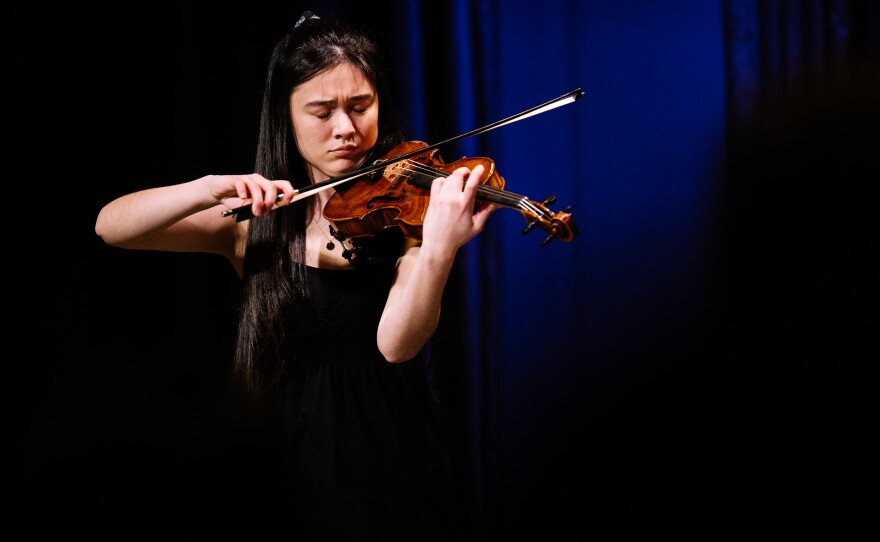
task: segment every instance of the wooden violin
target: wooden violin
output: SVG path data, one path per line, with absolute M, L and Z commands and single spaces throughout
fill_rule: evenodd
M 571 241 L 578 232 L 567 210 L 553 213 L 545 206 L 556 198 L 550 197 L 539 203 L 517 194 L 503 190 L 505 181 L 497 171 L 491 159 L 479 157 L 465 157 L 448 164 L 443 161 L 435 149 L 428 149 L 426 142 L 408 141 L 395 147 L 375 163 L 389 165 L 340 188 L 328 200 L 322 213 L 335 227 L 337 238 L 357 239 L 374 235 L 387 228 L 399 227 L 407 238 L 421 239 L 423 220 L 428 207 L 431 184 L 437 177 L 445 177 L 461 166 L 471 169 L 482 163 L 486 172 L 483 180 L 477 188 L 476 200 L 519 210 L 527 222 L 523 235 L 537 226 L 550 234 L 541 242 L 542 247 L 555 238 L 565 242 Z M 411 156 L 404 160 L 394 160 L 399 155 Z

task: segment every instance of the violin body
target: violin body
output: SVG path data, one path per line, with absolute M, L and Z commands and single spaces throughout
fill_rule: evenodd
M 503 189 L 505 181 L 498 173 L 492 159 L 477 157 L 471 158 L 465 157 L 448 164 L 443 161 L 433 148 L 419 154 L 419 149 L 426 148 L 428 144 L 418 141 L 401 143 L 375 163 L 388 162 L 388 166 L 374 170 L 372 174 L 359 177 L 357 181 L 340 189 L 329 199 L 323 210 L 324 217 L 335 225 L 337 239 L 357 239 L 374 235 L 387 228 L 398 227 L 406 237 L 421 240 L 423 222 L 429 202 L 431 185 L 434 179 L 447 176 L 461 166 L 472 169 L 481 163 L 485 169 L 484 179 L 477 188 L 477 210 L 482 201 L 517 209 L 526 219 L 527 225 L 522 233 L 526 234 L 537 225 L 550 234 L 542 243 L 542 247 L 555 238 L 567 243 L 575 237 L 577 230 L 567 209 L 553 214 L 545 205 L 556 199 L 550 195 L 542 204 Z
M 420 141 L 408 141 L 396 146 L 378 161 L 390 161 L 387 167 L 337 189 L 336 193 L 329 199 L 323 210 L 324 217 L 335 225 L 336 230 L 346 238 L 355 239 L 374 235 L 387 228 L 398 227 L 407 238 L 421 239 L 423 221 L 429 204 L 431 183 L 435 178 L 447 176 L 461 166 L 471 169 L 482 163 L 486 171 L 482 184 L 499 189 L 504 188 L 504 180 L 497 172 L 493 161 L 486 158 L 471 158 L 465 157 L 448 164 L 444 162 L 435 149 L 417 154 L 406 160 L 394 161 L 395 157 L 414 152 L 428 145 Z

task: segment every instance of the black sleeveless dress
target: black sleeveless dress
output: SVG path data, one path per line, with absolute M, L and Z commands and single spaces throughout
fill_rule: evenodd
M 305 344 L 289 364 L 282 390 L 284 428 L 286 432 L 285 457 L 289 496 L 292 501 L 291 532 L 303 532 L 305 540 L 463 540 L 461 512 L 450 459 L 443 410 L 433 397 L 422 357 L 392 365 L 382 357 L 376 344 L 376 333 L 394 271 L 393 262 L 344 270 L 307 268 L 315 301 L 312 317 L 313 326 Z

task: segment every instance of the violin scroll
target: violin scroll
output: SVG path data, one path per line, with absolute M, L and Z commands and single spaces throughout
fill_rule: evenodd
M 529 200 L 521 202 L 517 207 L 526 219 L 528 223 L 521 233 L 525 235 L 531 231 L 537 226 L 550 234 L 540 243 L 541 249 L 555 239 L 565 242 L 569 242 L 579 233 L 571 217 L 571 205 L 561 211 L 553 213 L 546 206 L 556 201 L 554 194 L 545 198 L 542 203 Z

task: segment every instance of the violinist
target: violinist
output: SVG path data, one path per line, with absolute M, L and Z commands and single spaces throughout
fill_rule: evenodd
M 234 356 L 236 373 L 247 390 L 265 398 L 274 407 L 285 439 L 283 492 L 292 496 L 284 504 L 282 521 L 305 540 L 374 539 L 458 540 L 466 537 L 444 426 L 444 411 L 432 393 L 424 365 L 424 350 L 438 323 L 442 295 L 459 248 L 481 232 L 495 204 L 475 205 L 477 188 L 486 173 L 483 166 L 462 167 L 433 180 L 420 238 L 405 237 L 398 228 L 385 228 L 357 244 L 337 235 L 322 211 L 336 189 L 328 189 L 297 201 L 294 196 L 303 188 L 352 171 L 404 141 L 384 82 L 380 53 L 368 35 L 343 23 L 306 12 L 275 46 L 268 66 L 254 173 L 213 175 L 124 195 L 106 204 L 98 215 L 94 231 L 109 245 L 131 249 L 216 253 L 226 257 L 241 278 L 241 303 Z M 247 205 L 253 218 L 236 222 L 221 211 Z

